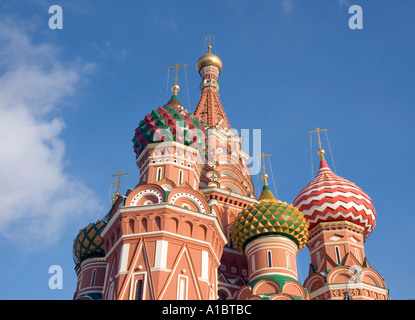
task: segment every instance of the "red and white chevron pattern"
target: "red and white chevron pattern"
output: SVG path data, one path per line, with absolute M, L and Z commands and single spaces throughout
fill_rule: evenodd
M 293 203 L 304 215 L 307 221 L 310 230 L 320 222 L 337 221 L 349 221 L 365 228 L 364 234 L 365 238 L 374 230 L 376 219 L 376 213 L 372 202 L 368 195 L 363 192 L 360 188 L 353 183 L 345 179 L 338 176 L 331 171 L 324 159 L 320 164 L 320 168 L 315 178 L 298 194 Z

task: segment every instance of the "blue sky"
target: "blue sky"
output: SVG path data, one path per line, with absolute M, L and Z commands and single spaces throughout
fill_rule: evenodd
M 415 298 L 412 289 L 415 284 L 415 250 L 413 246 L 413 213 L 409 201 L 413 192 L 415 132 L 413 124 L 415 95 L 415 44 L 413 40 L 415 32 L 415 3 L 410 0 L 391 1 L 335 0 L 304 1 L 297 0 L 251 1 L 238 0 L 218 1 L 113 1 L 81 0 L 61 1 L 0 1 L 0 201 L 0 299 L 71 299 L 75 289 L 76 279 L 72 257 L 72 242 L 79 229 L 105 215 L 110 207 L 112 175 L 120 170 L 129 173 L 122 181 L 121 193 L 139 183 L 131 138 L 140 120 L 153 109 L 162 105 L 170 98 L 173 73 L 169 74 L 168 85 L 166 68 L 178 63 L 190 65 L 179 72 L 180 100 L 192 112 L 198 100 L 200 78 L 195 67 L 196 61 L 206 50 L 205 34 L 215 34 L 214 52 L 221 57 L 224 67 L 219 79 L 221 100 L 232 127 L 238 129 L 261 129 L 261 150 L 271 154 L 272 169 L 280 200 L 291 202 L 317 171 L 318 165 L 316 137 L 311 154 L 309 131 L 318 127 L 327 129 L 334 165 L 324 134 L 322 139 L 329 165 L 341 176 L 357 184 L 372 198 L 378 215 L 376 228 L 365 243 L 366 255 L 372 267 L 384 277 L 392 299 Z M 63 10 L 63 30 L 51 30 L 48 26 L 49 6 L 59 4 Z M 350 30 L 348 9 L 354 3 L 363 8 L 363 30 Z M 50 265 L 61 265 L 63 272 L 63 289 L 51 290 L 48 285 Z M 299 253 L 300 279 L 304 281 L 308 273 L 309 256 L 306 248 Z

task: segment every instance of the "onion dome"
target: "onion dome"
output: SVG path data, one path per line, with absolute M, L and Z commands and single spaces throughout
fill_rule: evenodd
M 321 159 L 319 171 L 314 179 L 304 187 L 294 200 L 293 204 L 301 210 L 307 221 L 310 230 L 320 222 L 343 221 L 348 221 L 358 225 L 364 228 L 364 235 L 365 239 L 374 229 L 376 220 L 376 214 L 373 203 L 367 194 L 355 184 L 333 173 L 324 159 L 324 150 L 320 149 L 319 154 Z
M 211 47 L 209 44 L 208 49 L 208 53 L 205 54 L 201 56 L 198 60 L 196 64 L 197 71 L 200 73 L 201 69 L 206 66 L 214 66 L 218 68 L 220 73 L 223 67 L 223 65 L 221 59 L 217 56 L 211 53 Z
M 308 230 L 306 221 L 303 215 L 297 208 L 290 204 L 276 200 L 269 188 L 267 181 L 267 175 L 263 173 L 264 185 L 258 201 L 246 207 L 234 220 L 231 233 L 233 242 L 235 247 L 238 251 L 243 252 L 245 247 L 249 241 L 261 236 L 268 235 L 282 235 L 287 237 L 295 242 L 300 250 L 305 246 L 308 238 Z
M 194 117 L 193 114 L 184 109 L 177 97 L 178 86 L 173 86 L 173 95 L 166 105 L 157 109 L 146 115 L 144 119 L 139 124 L 135 131 L 135 135 L 132 140 L 134 144 L 134 150 L 137 158 L 148 144 L 164 141 L 174 141 L 198 149 L 201 154 L 205 154 L 207 138 L 205 134 L 204 129 L 198 118 Z
M 101 257 L 105 256 L 104 247 L 104 241 L 100 235 L 103 230 L 107 224 L 107 222 L 104 218 L 103 220 L 99 220 L 95 223 L 91 223 L 83 229 L 80 230 L 77 236 L 74 240 L 73 249 L 73 258 L 76 264 L 77 264 L 90 257 Z

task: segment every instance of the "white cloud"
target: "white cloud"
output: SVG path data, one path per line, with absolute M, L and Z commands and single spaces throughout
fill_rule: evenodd
M 281 2 L 281 6 L 282 12 L 286 15 L 288 14 L 294 9 L 295 5 L 293 0 L 282 0 Z
M 0 114 L 0 235 L 10 240 L 22 244 L 28 244 L 38 247 L 57 240 L 67 221 L 72 221 L 93 210 L 95 202 L 93 192 L 74 177 L 65 172 L 65 142 L 59 137 L 65 126 L 63 119 L 55 116 L 70 97 L 74 95 L 83 75 L 84 70 L 88 70 L 89 65 L 85 63 L 75 63 L 71 64 L 60 62 L 58 51 L 54 46 L 47 44 L 34 44 L 28 35 L 11 21 L 3 18 L 0 22 Z

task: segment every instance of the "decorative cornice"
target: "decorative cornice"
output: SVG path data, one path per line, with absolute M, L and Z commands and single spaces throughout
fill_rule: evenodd
M 356 283 L 350 282 L 345 283 L 339 283 L 327 284 L 311 292 L 310 293 L 310 298 L 313 299 L 323 294 L 328 293 L 335 290 L 339 291 L 338 299 L 343 299 L 343 292 L 346 288 L 350 290 L 357 289 L 361 291 L 366 290 L 369 292 L 375 292 L 375 293 L 384 295 L 387 299 L 389 290 L 385 288 L 378 287 L 367 283 L 361 282 Z M 374 298 L 369 295 L 364 295 L 360 294 L 355 298 L 364 298 L 373 300 Z M 328 294 L 327 298 L 334 298 L 329 295 Z
M 200 190 L 206 195 L 212 193 L 217 193 L 222 194 L 222 195 L 227 197 L 240 199 L 241 201 L 245 201 L 251 203 L 256 202 L 258 201 L 254 198 L 249 197 L 238 194 L 234 192 L 225 190 L 220 188 L 214 187 L 207 187 Z
M 207 219 L 213 221 L 220 233 L 220 235 L 225 244 L 228 242 L 223 230 L 218 220 L 219 218 L 211 214 L 206 214 L 189 210 L 181 207 L 166 203 L 162 203 L 160 204 L 156 204 L 141 206 L 123 207 L 119 208 L 110 220 L 107 225 L 101 233 L 101 237 L 105 237 L 106 232 L 110 229 L 115 220 L 122 214 L 120 213 L 129 212 L 146 211 L 150 210 L 156 212 L 162 209 L 169 209 L 173 211 L 195 216 L 195 217 Z
M 340 230 L 346 228 L 350 230 L 358 233 L 361 234 L 365 231 L 363 227 L 348 221 L 333 221 L 331 222 L 321 222 L 314 227 L 309 231 L 309 241 L 316 236 L 321 232 L 329 230 Z

